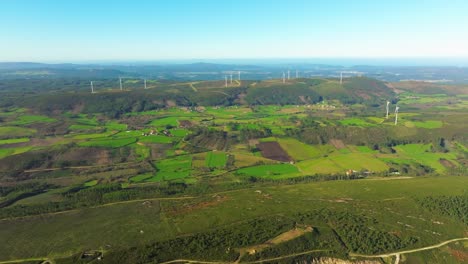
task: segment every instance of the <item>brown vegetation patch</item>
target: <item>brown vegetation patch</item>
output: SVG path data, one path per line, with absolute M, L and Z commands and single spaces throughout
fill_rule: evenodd
M 440 159 L 439 162 L 444 166 L 447 168 L 452 168 L 456 167 L 455 164 L 454 164 L 448 160 L 444 159 Z
M 468 253 L 465 252 L 460 250 L 450 249 L 450 254 L 456 258 L 460 263 L 467 263 L 468 261 Z
M 378 264 L 382 263 L 380 261 L 366 260 L 360 260 L 356 261 L 346 260 L 331 258 L 319 258 L 321 259 L 316 259 L 312 260 L 311 264 Z
M 285 162 L 289 162 L 293 160 L 288 156 L 288 155 L 286 151 L 280 146 L 278 142 L 262 142 L 258 144 L 257 145 L 257 146 L 260 150 L 262 154 L 263 157 L 270 159 Z
M 331 139 L 330 141 L 330 145 L 331 144 L 337 149 L 341 149 L 346 148 L 346 147 L 342 140 L 335 139 Z
M 42 136 L 50 136 L 63 135 L 68 134 L 69 130 L 68 129 L 70 125 L 69 123 L 62 121 L 57 121 L 59 122 L 47 123 L 34 123 L 27 126 L 30 128 L 32 128 L 37 130 L 37 135 Z
M 261 251 L 265 249 L 281 243 L 287 242 L 294 239 L 304 235 L 304 234 L 309 233 L 313 231 L 313 227 L 307 226 L 303 228 L 295 228 L 291 230 L 285 232 L 269 240 L 262 244 L 247 247 L 238 249 L 238 250 L 242 256 L 246 253 L 247 253 L 251 255 Z
M 145 145 L 150 147 L 151 151 L 151 158 L 154 159 L 164 158 L 167 155 L 165 154 L 167 150 L 171 149 L 171 145 L 169 144 L 154 144 L 146 143 Z
M 103 149 L 99 148 L 72 148 L 58 157 L 58 159 L 62 160 L 73 161 L 86 161 L 91 164 L 95 165 L 99 165 L 110 164 L 111 160 L 108 150 Z
M 168 214 L 172 216 L 180 215 L 182 214 L 186 214 L 194 211 L 208 208 L 216 206 L 230 199 L 226 196 L 219 195 L 215 194 L 217 195 L 212 196 L 213 199 L 196 203 L 184 204 L 183 206 L 179 207 L 175 207 L 168 209 Z
M 148 115 L 139 115 L 135 116 L 131 116 L 125 117 L 118 122 L 120 122 L 127 125 L 127 126 L 129 130 L 136 129 L 134 130 L 144 129 L 146 124 L 153 120 L 154 118 L 154 116 Z
M 358 96 L 367 100 L 371 99 L 371 96 L 367 93 L 362 91 L 358 91 L 357 93 L 356 91 L 357 96 Z
M 189 128 L 193 126 L 192 122 L 188 120 L 179 120 L 179 127 L 184 128 Z

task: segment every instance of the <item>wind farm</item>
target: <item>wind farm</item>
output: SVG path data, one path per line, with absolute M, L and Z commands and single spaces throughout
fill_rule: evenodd
M 147 264 L 151 263 L 234 264 L 286 263 L 323 264 L 455 264 L 468 262 L 468 43 L 466 36 L 468 1 L 344 1 L 212 1 L 46 1 L 0 1 L 0 20 L 4 41 L 0 41 L 0 239 L 0 264 Z

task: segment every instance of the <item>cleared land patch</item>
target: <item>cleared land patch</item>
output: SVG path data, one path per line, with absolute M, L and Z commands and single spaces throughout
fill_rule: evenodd
M 262 154 L 263 157 L 283 162 L 289 162 L 292 160 L 291 159 L 285 150 L 280 146 L 278 142 L 260 142 L 257 146 L 260 150 Z

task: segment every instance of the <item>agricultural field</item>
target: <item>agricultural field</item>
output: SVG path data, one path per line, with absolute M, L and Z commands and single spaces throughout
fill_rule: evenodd
M 287 263 L 325 257 L 353 260 L 371 259 L 385 264 L 395 261 L 396 255 L 378 258 L 379 254 L 419 248 L 466 236 L 466 208 L 468 149 L 465 105 L 468 97 L 437 93 L 434 97 L 419 91 L 396 94 L 383 83 L 363 78 L 349 78 L 342 87 L 335 79 L 297 79 L 288 84 L 288 94 L 277 80 L 235 83 L 235 87 L 224 88 L 222 82 L 151 82 L 148 90 L 114 92 L 103 90 L 92 96 L 83 94 L 84 101 L 74 102 L 76 96 L 51 94 L 56 112 L 49 109 L 49 99 L 18 100 L 19 107 L 11 107 L 9 103 L 0 104 L 0 243 L 0 261 L 71 263 L 95 263 L 94 253 L 105 255 L 101 263 L 115 263 L 118 258 L 125 259 L 124 263 L 164 262 L 179 259 L 199 261 L 250 263 L 278 258 Z M 400 263 L 417 263 L 422 259 L 458 259 L 466 253 L 466 247 L 458 241 L 429 250 L 401 254 Z M 396 125 L 393 111 L 386 119 L 385 102 L 380 99 L 380 93 L 392 98 L 391 111 L 398 104 L 400 111 Z M 379 95 L 363 100 L 358 94 L 371 93 L 377 88 Z M 142 84 L 128 80 L 127 86 Z M 90 257 L 82 258 L 83 253 L 89 253 Z
M 206 166 L 210 168 L 223 168 L 227 165 L 226 164 L 228 157 L 226 153 L 210 152 L 206 154 L 205 162 Z

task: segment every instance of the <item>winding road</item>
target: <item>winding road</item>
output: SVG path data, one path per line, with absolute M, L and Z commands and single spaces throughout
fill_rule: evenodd
M 349 255 L 354 257 L 373 258 L 384 258 L 396 256 L 395 264 L 399 264 L 400 257 L 402 254 L 406 254 L 411 253 L 428 250 L 438 248 L 448 244 L 451 243 L 459 241 L 468 240 L 468 236 L 463 238 L 458 238 L 445 241 L 438 244 L 421 248 L 409 250 L 400 251 L 392 253 L 383 254 L 377 255 L 365 255 L 361 254 L 351 253 Z

